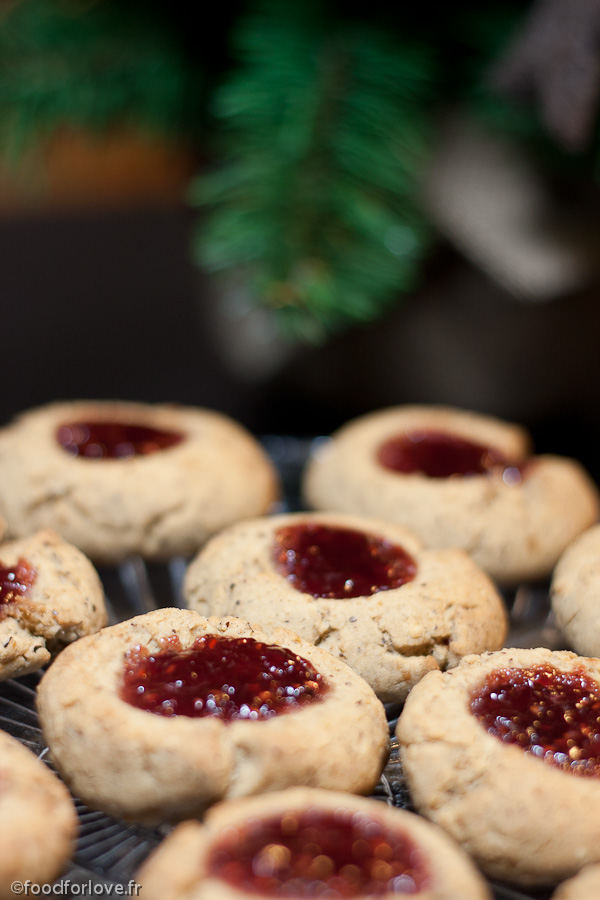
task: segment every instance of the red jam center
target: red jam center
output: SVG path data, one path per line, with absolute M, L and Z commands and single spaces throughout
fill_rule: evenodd
M 182 433 L 161 430 L 146 426 L 109 421 L 90 421 L 64 424 L 57 429 L 56 438 L 61 447 L 72 455 L 93 459 L 119 459 L 142 455 L 149 455 L 171 447 L 181 442 L 184 437 Z
M 227 831 L 213 846 L 208 861 L 208 874 L 226 882 L 242 892 L 263 896 L 298 898 L 318 897 L 339 898 L 371 897 L 389 894 L 414 895 L 427 888 L 430 881 L 422 854 L 406 834 L 386 827 L 374 817 L 344 809 L 328 810 L 315 808 L 302 811 L 292 811 L 265 819 L 252 818 L 245 825 Z
M 278 572 L 289 580 L 295 588 L 314 597 L 340 599 L 371 595 L 378 591 L 394 589 L 413 579 L 417 570 L 416 563 L 402 548 L 373 535 L 349 529 L 310 523 L 302 523 L 277 529 L 275 536 L 274 555 L 274 565 Z
M 522 669 L 504 669 L 493 672 L 471 697 L 471 710 L 488 732 L 496 736 L 504 742 L 519 745 L 525 752 L 540 758 L 545 762 L 577 775 L 600 777 L 600 685 L 591 679 L 580 669 L 562 672 L 550 667 L 539 666 Z
M 190 648 L 182 649 L 177 639 L 171 639 L 167 648 L 155 654 L 137 646 L 126 655 L 121 696 L 126 702 L 143 710 L 164 716 L 215 717 L 227 722 L 239 719 L 266 719 L 322 699 L 328 688 L 327 683 L 308 661 L 283 647 L 265 644 L 250 638 L 229 638 L 209 635 L 198 638 Z
M 377 455 L 378 462 L 385 468 L 405 474 L 420 473 L 432 478 L 446 478 L 453 476 L 487 475 L 494 471 L 502 471 L 505 482 L 512 483 L 521 480 L 521 469 L 507 461 L 500 452 L 490 447 L 478 444 L 456 435 L 432 430 L 415 430 L 390 438 L 380 446 Z
M 26 594 L 35 581 L 37 573 L 35 569 L 27 560 L 20 558 L 16 566 L 6 567 L 0 563 L 0 609 L 6 605 L 16 602 L 21 597 Z

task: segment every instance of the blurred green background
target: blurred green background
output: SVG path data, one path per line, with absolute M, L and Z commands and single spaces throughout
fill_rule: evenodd
M 203 15 L 188 4 L 103 0 L 5 0 L 0 6 L 0 270 L 5 360 L 9 360 L 0 412 L 3 421 L 25 408 L 55 399 L 113 397 L 210 405 L 232 414 L 258 433 L 324 434 L 356 414 L 393 403 L 420 402 L 462 405 L 522 422 L 532 428 L 538 447 L 578 456 L 599 477 L 596 447 L 600 430 L 598 344 L 599 325 L 598 120 L 600 88 L 600 5 L 596 0 L 398 5 L 379 3 L 231 3 Z

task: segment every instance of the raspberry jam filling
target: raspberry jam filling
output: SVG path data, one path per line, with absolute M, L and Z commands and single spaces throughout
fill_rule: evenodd
M 30 587 L 34 584 L 37 574 L 36 570 L 26 559 L 20 558 L 15 566 L 6 567 L 0 562 L 0 618 L 6 605 L 17 602 L 20 598 L 26 594 Z
M 56 440 L 65 451 L 72 455 L 92 459 L 120 459 L 153 454 L 176 445 L 182 441 L 184 437 L 182 433 L 163 430 L 147 426 L 111 421 L 68 422 L 57 429 Z
M 240 719 L 261 720 L 296 709 L 322 699 L 328 688 L 327 683 L 309 662 L 286 648 L 262 643 L 251 638 L 231 638 L 209 635 L 197 638 L 190 648 L 182 649 L 177 637 L 169 639 L 167 648 L 152 654 L 146 648 L 135 647 L 126 655 L 121 694 L 123 700 L 140 709 L 163 716 L 214 717 L 227 722 Z
M 276 529 L 273 559 L 276 570 L 283 576 L 299 591 L 321 598 L 340 599 L 371 595 L 379 591 L 394 589 L 415 578 L 417 568 L 416 563 L 402 548 L 376 536 L 349 529 L 314 523 L 302 523 Z
M 411 431 L 392 437 L 380 445 L 377 454 L 377 460 L 384 468 L 404 474 L 419 473 L 432 478 L 447 478 L 453 476 L 487 475 L 493 472 L 500 472 L 507 483 L 514 483 L 522 480 L 523 468 L 507 460 L 499 451 L 491 447 L 479 444 L 455 435 L 439 431 L 422 429 Z
M 335 898 L 373 897 L 390 894 L 415 895 L 428 887 L 430 880 L 422 853 L 404 832 L 384 826 L 376 817 L 343 809 L 331 810 L 311 808 L 300 811 L 289 811 L 263 819 L 252 818 L 242 826 L 228 829 L 213 845 L 207 862 L 208 874 L 222 880 L 240 891 L 265 896 L 296 898 L 322 897 Z
M 565 672 L 547 666 L 534 666 L 523 669 L 502 669 L 491 673 L 481 687 L 471 695 L 471 711 L 486 729 L 505 743 L 516 744 L 525 752 L 567 772 L 582 776 L 600 777 L 600 685 L 578 668 Z

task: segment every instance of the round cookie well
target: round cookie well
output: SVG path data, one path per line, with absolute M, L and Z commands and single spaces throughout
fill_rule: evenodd
M 77 800 L 80 830 L 76 854 L 71 866 L 61 880 L 76 885 L 129 885 L 142 861 L 160 842 L 167 830 L 131 826 L 98 812 L 89 810 Z M 165 606 L 184 606 L 181 590 L 187 560 L 177 558 L 164 565 L 146 563 L 136 556 L 118 566 L 99 569 L 109 603 L 110 619 L 112 623 Z M 524 585 L 507 597 L 511 612 L 511 631 L 506 645 L 527 647 L 536 646 L 561 647 L 562 640 L 550 617 L 547 587 L 543 585 Z M 37 754 L 45 757 L 46 751 L 34 708 L 35 690 L 40 675 L 36 673 L 16 680 L 0 683 L 0 726 L 24 743 Z M 298 488 L 300 471 L 308 453 L 315 447 L 314 442 L 272 435 L 264 440 L 264 445 L 280 471 L 286 493 L 286 509 L 299 509 Z M 394 738 L 390 759 L 373 796 L 378 800 L 397 807 L 410 808 Z M 523 892 L 505 885 L 493 884 L 493 893 L 496 900 L 549 900 L 552 891 Z M 395 727 L 399 708 L 390 706 L 387 710 L 391 735 Z M 77 896 L 66 889 L 62 896 Z

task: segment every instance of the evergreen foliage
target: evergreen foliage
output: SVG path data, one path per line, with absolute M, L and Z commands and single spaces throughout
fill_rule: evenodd
M 315 341 L 348 322 L 366 322 L 412 287 L 427 246 L 428 227 L 417 205 L 418 183 L 429 143 L 428 108 L 435 67 L 428 49 L 373 27 L 326 18 L 322 4 L 268 2 L 241 23 L 233 47 L 238 69 L 215 94 L 213 111 L 219 130 L 218 169 L 195 181 L 190 198 L 205 214 L 196 234 L 197 259 L 214 271 L 238 272 L 257 301 L 276 310 L 283 328 L 292 335 Z
M 210 30 L 180 26 L 189 12 L 155 0 L 7 0 L 0 4 L 0 156 L 17 160 L 24 151 L 64 125 L 101 133 L 121 124 L 167 137 L 212 138 L 213 167 L 190 185 L 190 202 L 199 214 L 193 237 L 195 258 L 206 268 L 244 286 L 248 300 L 273 310 L 286 334 L 316 342 L 345 326 L 369 322 L 414 289 L 431 245 L 430 225 L 419 203 L 420 179 L 435 143 L 435 113 L 456 105 L 523 143 L 546 169 L 566 179 L 598 176 L 598 134 L 578 153 L 565 152 L 547 133 L 531 105 L 520 105 L 500 96 L 489 77 L 493 64 L 522 28 L 532 0 L 464 0 L 458 4 L 391 5 L 375 0 L 369 7 L 332 0 L 249 0 L 220 7 Z M 231 36 L 230 54 L 223 46 Z
M 115 124 L 132 124 L 157 134 L 177 134 L 189 128 L 190 99 L 197 91 L 197 73 L 185 58 L 176 35 L 169 30 L 163 17 L 157 16 L 148 5 L 108 0 L 92 3 L 63 0 L 17 0 L 0 11 L 0 149 L 5 156 L 16 159 L 23 149 L 65 124 L 100 132 Z

